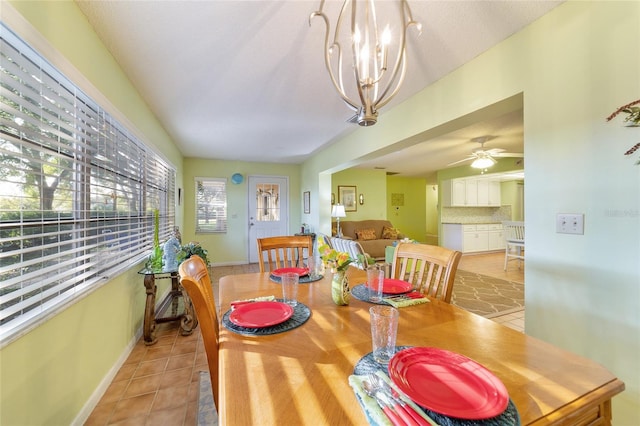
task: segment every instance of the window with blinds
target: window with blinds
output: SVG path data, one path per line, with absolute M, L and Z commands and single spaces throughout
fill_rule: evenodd
M 45 319 L 116 273 L 138 262 L 149 253 L 153 240 L 153 211 L 159 210 L 161 242 L 169 237 L 175 222 L 175 170 L 136 138 L 105 111 L 1 23 L 0 106 L 0 342 Z
M 196 188 L 196 233 L 226 233 L 227 229 L 227 207 L 226 184 L 226 179 L 196 178 L 195 184 Z

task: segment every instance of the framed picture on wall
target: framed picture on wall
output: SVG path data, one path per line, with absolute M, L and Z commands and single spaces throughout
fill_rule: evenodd
M 350 211 L 353 212 L 357 211 L 357 198 L 356 194 L 357 190 L 356 186 L 338 186 L 338 191 L 339 203 L 345 207 L 345 211 L 348 212 Z
M 311 213 L 310 212 L 310 191 L 307 191 L 303 193 L 304 213 L 307 214 Z

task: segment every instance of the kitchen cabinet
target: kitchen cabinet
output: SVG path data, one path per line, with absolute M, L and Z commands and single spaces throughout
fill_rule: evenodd
M 490 224 L 488 231 L 488 250 L 504 250 L 506 245 L 505 238 L 502 225 L 500 224 Z
M 499 179 L 486 178 L 460 178 L 441 181 L 442 193 L 442 203 L 444 207 L 480 207 L 493 206 L 497 207 L 501 206 L 500 183 Z
M 443 232 L 442 245 L 447 248 L 460 251 L 464 253 L 481 252 L 495 250 L 501 250 L 505 248 L 504 236 L 501 224 L 443 224 Z

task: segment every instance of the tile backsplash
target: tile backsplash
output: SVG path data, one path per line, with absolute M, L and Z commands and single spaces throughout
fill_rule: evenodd
M 441 215 L 441 223 L 459 223 L 463 224 L 482 223 L 498 223 L 511 220 L 512 214 L 512 210 L 510 205 L 506 205 L 499 207 L 443 207 Z

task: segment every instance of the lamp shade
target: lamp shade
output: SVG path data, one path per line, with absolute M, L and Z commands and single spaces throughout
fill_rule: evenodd
M 331 216 L 334 217 L 338 218 L 342 217 L 346 217 L 345 207 L 343 205 L 337 204 L 332 207 L 332 211 Z
M 480 157 L 473 161 L 471 165 L 472 168 L 484 169 L 492 166 L 496 163 L 495 162 L 492 158 L 488 157 Z

